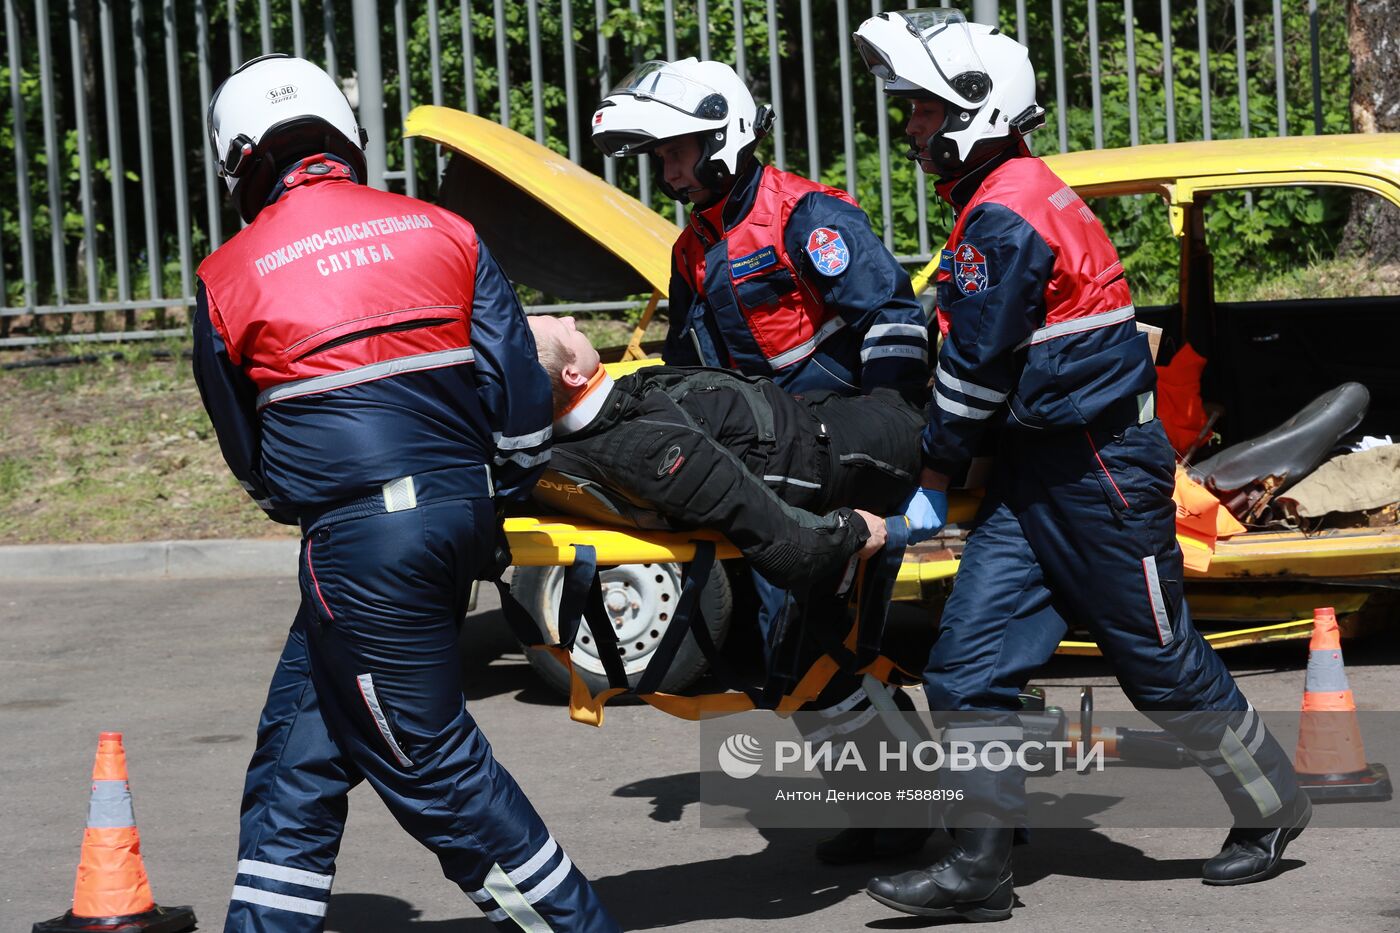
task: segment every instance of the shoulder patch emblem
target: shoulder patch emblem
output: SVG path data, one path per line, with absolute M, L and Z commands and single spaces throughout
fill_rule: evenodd
M 969 296 L 979 293 L 987 287 L 987 272 L 985 256 L 971 243 L 965 241 L 953 251 L 953 279 L 962 294 Z
M 850 262 L 850 253 L 840 233 L 830 227 L 817 227 L 810 233 L 806 245 L 806 251 L 818 272 L 829 277 L 837 276 L 847 268 Z

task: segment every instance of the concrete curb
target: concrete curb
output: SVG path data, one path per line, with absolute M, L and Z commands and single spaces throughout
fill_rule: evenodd
M 163 579 L 257 577 L 261 576 L 296 577 L 300 543 L 297 539 L 275 540 L 212 539 L 208 540 L 181 540 L 101 545 L 41 545 L 0 547 L 0 581 L 81 579 Z

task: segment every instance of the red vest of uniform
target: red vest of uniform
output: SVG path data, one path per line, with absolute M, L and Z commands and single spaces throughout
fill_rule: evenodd
M 470 332 L 478 243 L 473 227 L 459 216 L 424 202 L 355 184 L 340 163 L 310 159 L 282 179 L 288 191 L 260 212 L 254 221 L 203 262 L 198 273 L 204 283 L 211 322 L 224 342 L 231 362 L 240 365 L 260 390 L 260 405 L 301 394 L 351 385 L 404 372 L 470 362 Z
M 767 375 L 764 367 L 776 371 L 806 358 L 829 332 L 834 313 L 826 308 L 818 292 L 805 281 L 795 258 L 787 253 L 784 235 L 789 216 L 802 197 L 815 192 L 856 204 L 848 193 L 769 166 L 764 167 L 751 208 L 729 230 L 722 230 L 722 216 L 727 200 L 694 213 L 672 250 L 676 266 L 699 300 L 707 301 L 721 323 L 732 359 L 728 362 L 745 373 Z M 725 319 L 721 309 L 732 304 L 740 313 L 747 333 L 732 333 L 738 322 Z M 767 287 L 757 280 L 770 280 L 782 270 L 796 288 Z M 756 347 L 759 359 L 744 359 L 748 347 Z M 713 231 L 721 231 L 719 242 L 713 239 Z
M 960 213 L 950 234 L 937 277 L 939 283 L 951 281 L 960 261 L 986 269 L 984 256 L 959 257 L 956 251 L 962 246 L 964 226 L 975 208 L 983 204 L 997 204 L 1007 207 L 1028 222 L 1044 240 L 1056 258 L 1052 274 L 1043 294 L 1047 318 L 1030 343 L 1052 338 L 1073 327 L 1066 322 L 1115 311 L 1131 315 L 1131 294 L 1118 256 L 1103 227 L 1081 198 L 1037 157 L 1014 157 L 992 171 Z M 948 316 L 940 306 L 937 313 L 941 332 L 948 333 Z M 967 281 L 976 281 L 975 269 Z

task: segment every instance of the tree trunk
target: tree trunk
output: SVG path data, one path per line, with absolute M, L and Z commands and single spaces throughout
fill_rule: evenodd
M 1400 132 L 1400 4 L 1393 0 L 1348 0 L 1348 41 L 1352 64 L 1351 108 L 1353 131 L 1359 133 Z M 1400 262 L 1400 209 L 1373 195 L 1358 195 L 1352 198 L 1351 213 L 1343 234 L 1342 250 L 1347 253 L 1364 255 L 1378 262 Z

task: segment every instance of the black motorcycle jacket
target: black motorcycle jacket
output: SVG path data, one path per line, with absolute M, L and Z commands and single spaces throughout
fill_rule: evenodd
M 543 505 L 602 522 L 655 530 L 710 529 L 722 532 L 768 581 L 786 588 L 801 588 L 840 572 L 869 536 L 851 509 L 864 508 L 882 515 L 894 514 L 907 498 L 918 472 L 921 415 L 892 390 L 865 397 L 804 399 L 790 395 L 765 378 L 741 376 L 725 370 L 655 366 L 598 386 L 585 418 L 557 419 L 549 469 L 533 493 Z

